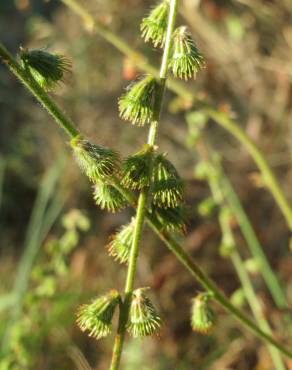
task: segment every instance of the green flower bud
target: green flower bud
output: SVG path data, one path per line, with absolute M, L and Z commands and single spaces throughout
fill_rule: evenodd
M 198 332 L 202 334 L 209 334 L 211 330 L 212 330 L 214 326 L 216 321 L 216 317 L 214 312 L 209 304 L 210 297 L 208 293 L 201 293 L 194 298 L 192 303 L 191 318 L 191 325 L 193 330 Z
M 114 213 L 118 211 L 119 211 L 127 206 L 127 202 L 126 200 L 120 192 L 113 186 L 109 184 L 107 184 L 103 182 L 97 182 L 94 186 L 94 192 L 93 196 L 96 203 L 100 208 Z
M 219 216 L 219 220 L 221 228 L 222 234 L 222 239 L 219 248 L 220 255 L 223 257 L 229 257 L 234 251 L 236 247 L 236 246 L 233 234 L 230 223 L 231 223 L 232 213 L 228 206 L 223 206 L 220 211 Z
M 167 30 L 169 9 L 169 0 L 164 0 L 155 7 L 152 10 L 148 16 L 142 20 L 141 26 L 142 38 L 147 42 L 151 41 L 156 48 L 158 46 L 163 47 L 165 43 Z
M 140 288 L 133 291 L 131 299 L 131 303 L 129 317 L 129 321 L 127 327 L 127 329 L 133 337 L 142 337 L 152 335 L 156 333 L 159 329 L 162 322 L 160 317 L 156 312 L 154 307 L 148 297 L 144 293 L 147 288 Z
M 203 217 L 207 217 L 211 216 L 218 205 L 214 199 L 213 197 L 208 197 L 199 203 L 198 208 L 198 213 Z
M 71 146 L 75 155 L 75 157 L 80 167 L 83 171 L 89 178 L 92 182 L 96 182 L 107 178 L 113 175 L 114 173 L 119 172 L 119 165 L 120 163 L 118 155 L 116 152 L 108 148 L 103 147 L 93 144 L 88 141 L 83 139 L 78 136 L 71 140 Z
M 111 323 L 116 306 L 120 303 L 120 294 L 115 290 L 113 290 L 108 293 L 99 297 L 89 304 L 83 305 L 80 307 L 77 313 L 77 323 L 80 328 L 83 332 L 88 332 L 88 335 L 97 339 L 107 336 L 111 331 L 112 326 Z
M 170 67 L 175 77 L 187 80 L 191 78 L 195 78 L 198 71 L 204 67 L 204 60 L 202 56 L 196 46 L 190 34 L 185 26 L 181 26 L 176 29 L 173 36 L 172 59 L 171 58 Z
M 133 125 L 144 126 L 144 124 L 150 123 L 153 119 L 153 107 L 157 82 L 155 78 L 151 76 L 147 76 L 141 80 L 129 86 L 128 90 L 119 100 L 119 107 L 120 117 L 125 120 L 130 121 Z
M 153 206 L 152 208 L 152 212 L 155 215 L 161 226 L 161 230 L 165 230 L 169 232 L 179 232 L 186 233 L 186 224 L 187 218 L 186 211 L 184 207 L 179 206 L 175 208 L 162 208 Z
M 199 180 L 207 180 L 209 176 L 210 170 L 211 172 L 211 167 L 207 161 L 200 161 L 195 167 L 194 174 L 195 178 Z
M 23 68 L 27 69 L 38 83 L 43 88 L 47 91 L 52 90 L 58 83 L 63 81 L 65 74 L 71 71 L 71 63 L 65 56 L 57 54 L 53 54 L 48 52 L 41 49 L 33 50 L 21 49 L 20 57 Z
M 121 227 L 119 231 L 114 235 L 108 247 L 109 254 L 114 257 L 114 259 L 121 263 L 127 263 L 129 258 L 133 239 L 135 224 L 135 220 L 134 217 L 130 223 L 126 225 Z
M 122 171 L 122 182 L 121 180 L 122 185 L 133 190 L 145 188 L 150 186 L 151 178 L 150 172 L 150 168 L 153 150 L 152 146 L 145 145 L 143 149 L 136 154 L 129 157 L 123 162 Z
M 170 161 L 166 160 L 165 155 L 159 155 L 154 159 L 153 172 L 153 187 L 152 185 L 153 203 L 161 208 L 174 208 L 178 207 L 183 200 L 183 183 L 175 168 Z

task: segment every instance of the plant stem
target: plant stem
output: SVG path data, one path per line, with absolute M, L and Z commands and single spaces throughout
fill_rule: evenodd
M 210 109 L 204 109 L 203 111 L 211 118 L 227 130 L 242 143 L 253 158 L 261 172 L 265 183 L 270 190 L 280 209 L 285 219 L 290 230 L 292 231 L 292 209 L 282 190 L 280 185 L 271 168 L 265 159 L 264 156 L 259 149 L 255 144 L 246 134 L 239 126 L 238 124 L 224 114 L 215 111 Z
M 229 238 L 234 246 L 230 256 L 232 262 L 238 275 L 245 295 L 252 310 L 254 316 L 260 328 L 270 335 L 271 331 L 270 325 L 263 315 L 261 307 L 249 276 L 242 261 L 241 257 L 237 249 L 237 247 L 231 227 L 229 223 L 219 217 L 219 221 L 222 233 L 222 235 L 228 235 Z M 210 166 L 214 168 L 215 176 L 210 175 L 208 178 L 209 185 L 213 198 L 220 207 L 225 207 L 225 199 L 224 192 L 222 189 L 220 180 L 222 176 L 222 173 L 220 165 L 212 159 L 212 153 L 210 157 L 205 156 L 204 160 L 207 160 Z M 281 357 L 279 351 L 269 344 L 268 347 L 269 351 L 276 369 L 277 370 L 285 370 L 285 367 Z M 203 142 L 202 144 L 207 150 L 206 146 Z
M 0 43 L 0 57 L 10 70 L 28 89 L 36 98 L 54 119 L 65 131 L 72 138 L 80 134 L 79 133 L 74 124 L 70 119 L 66 117 L 62 111 L 50 97 L 33 78 L 33 77 L 24 70 L 15 60 L 5 47 Z
M 133 242 L 131 248 L 125 290 L 125 300 L 121 306 L 118 330 L 115 340 L 110 370 L 118 370 L 119 368 L 123 345 L 124 341 L 130 306 L 131 297 L 134 285 L 140 242 L 146 214 L 146 208 L 149 189 L 145 188 L 141 192 L 139 196 L 137 208 Z M 178 0 L 171 0 L 166 38 L 159 76 L 159 85 L 156 93 L 154 105 L 154 118 L 150 125 L 147 143 L 148 144 L 153 147 L 155 144 L 162 105 L 168 69 L 172 37 L 176 19 L 177 7 Z
M 240 255 L 236 249 L 231 255 L 231 259 L 239 277 L 245 295 L 247 299 L 252 311 L 255 318 L 258 323 L 259 327 L 267 333 L 271 334 L 271 329 L 269 324 L 263 314 L 261 305 L 255 292 L 251 281 Z M 272 346 L 268 344 L 269 351 L 276 369 L 279 370 L 285 370 L 286 368 L 280 355 L 279 351 Z
M 292 352 L 287 349 L 269 335 L 264 332 L 260 329 L 243 313 L 230 303 L 228 299 L 220 291 L 217 287 L 192 259 L 179 243 L 167 233 L 160 231 L 160 225 L 148 211 L 146 215 L 149 226 L 166 246 L 177 258 L 181 263 L 190 273 L 204 288 L 213 292 L 214 298 L 228 313 L 236 318 L 239 322 L 253 333 L 257 337 L 279 349 L 283 354 L 292 359 Z M 36 88 L 35 84 L 31 84 L 30 87 L 26 84 L 25 84 L 36 98 L 43 103 L 44 107 L 55 120 L 58 124 L 58 119 L 63 122 L 70 122 L 74 128 L 74 125 L 70 119 L 66 117 L 60 108 L 54 102 L 54 109 L 51 104 L 47 104 L 46 100 L 42 102 L 35 90 Z M 120 191 L 134 208 L 136 208 L 136 200 L 132 193 L 122 188 L 118 180 L 115 183 L 116 188 Z M 74 132 L 79 133 L 76 129 L 67 131 L 63 125 L 60 126 L 73 138 L 75 136 Z M 0 42 L 0 57 L 5 59 L 6 52 L 3 53 L 3 47 Z M 14 73 L 13 69 L 10 70 L 19 78 L 18 73 Z
M 261 245 L 248 218 L 239 198 L 234 189 L 229 179 L 223 171 L 222 168 L 222 174 L 221 185 L 226 199 L 231 209 L 237 220 L 239 226 L 249 247 L 251 253 L 257 262 L 264 280 L 277 306 L 281 309 L 288 308 L 288 305 L 285 293 L 265 254 Z
M 149 213 L 148 215 L 149 225 L 151 228 L 169 249 L 186 268 L 205 289 L 213 293 L 213 299 L 217 301 L 223 308 L 256 336 L 267 343 L 272 345 L 278 349 L 283 354 L 292 359 L 292 351 L 286 348 L 271 336 L 260 329 L 257 326 L 249 317 L 234 306 L 217 287 L 213 281 L 207 276 L 204 273 L 200 268 L 184 250 L 176 240 L 166 233 L 161 232 L 157 223 Z
M 208 107 L 203 111 L 218 124 L 225 128 L 231 134 L 237 138 L 251 155 L 257 164 L 275 200 L 282 212 L 285 218 L 290 230 L 292 230 L 292 209 L 272 171 L 258 147 L 253 142 L 245 133 L 236 122 L 230 120 L 228 116 L 223 113 L 219 113 L 207 103 L 198 99 L 196 95 L 183 85 L 169 78 L 167 82 L 167 87 L 180 96 L 190 102 L 198 102 L 203 108 Z M 86 24 L 90 23 L 91 27 L 103 38 L 132 60 L 138 68 L 154 75 L 158 77 L 158 70 L 151 64 L 147 60 L 143 55 L 132 48 L 120 37 L 109 30 L 94 19 L 89 12 L 77 3 L 76 0 L 60 0 L 78 15 L 81 16 Z

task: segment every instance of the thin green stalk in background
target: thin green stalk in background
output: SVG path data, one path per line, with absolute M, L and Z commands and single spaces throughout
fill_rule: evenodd
M 240 128 L 238 124 L 224 114 L 210 109 L 207 109 L 202 111 L 204 112 L 217 123 L 226 129 L 235 137 L 241 142 L 253 158 L 261 172 L 264 182 L 269 189 L 277 203 L 283 215 L 290 230 L 292 231 L 292 209 L 276 177 L 261 151 L 242 129 Z
M 147 209 L 147 200 L 149 189 L 145 188 L 141 192 L 139 196 L 136 214 L 134 234 L 129 260 L 125 291 L 125 300 L 121 310 L 118 331 L 114 345 L 111 365 L 110 370 L 118 370 L 120 362 L 123 346 L 126 330 L 126 325 L 128 320 L 131 296 L 133 290 L 139 252 L 139 247 Z M 147 144 L 154 148 L 157 135 L 158 127 L 162 105 L 166 82 L 171 48 L 171 41 L 176 19 L 177 8 L 178 0 L 170 0 L 170 6 L 169 15 L 166 39 L 164 49 L 159 76 L 159 84 L 157 93 L 155 97 L 154 110 L 154 118 L 150 125 Z
M 2 198 L 4 182 L 5 171 L 6 163 L 5 159 L 0 157 L 0 210 L 1 208 L 2 202 Z
M 261 305 L 255 292 L 250 278 L 239 253 L 235 249 L 230 257 L 238 275 L 246 298 L 260 328 L 266 332 L 270 334 L 272 333 L 270 326 L 263 313 Z M 268 344 L 269 351 L 276 369 L 279 370 L 285 370 L 286 368 L 280 355 L 279 351 L 272 346 Z
M 269 189 L 280 209 L 288 225 L 290 230 L 292 230 L 292 208 L 272 170 L 260 150 L 256 145 L 246 134 L 239 124 L 232 120 L 224 113 L 220 113 L 204 102 L 200 101 L 195 94 L 178 82 L 169 79 L 167 85 L 168 88 L 186 100 L 199 103 L 207 109 L 203 109 L 204 113 L 216 123 L 222 126 L 231 134 L 239 140 L 253 158 L 258 166 Z M 85 25 L 90 25 L 90 28 L 95 31 L 98 35 L 106 40 L 135 63 L 138 68 L 157 76 L 159 71 L 145 59 L 143 55 L 132 48 L 120 37 L 111 31 L 99 22 L 95 20 L 88 11 L 74 0 L 60 0 L 65 4 L 83 19 Z
M 236 219 L 249 248 L 251 253 L 257 262 L 259 269 L 276 304 L 280 309 L 287 308 L 288 304 L 284 290 L 280 283 L 269 262 L 257 237 L 246 213 L 230 181 L 223 171 L 221 181 L 223 191 L 227 201 Z
M 160 226 L 150 213 L 147 213 L 148 222 L 153 231 L 156 233 L 161 240 L 191 274 L 204 288 L 213 292 L 214 298 L 227 312 L 233 316 L 256 336 L 264 341 L 273 345 L 289 358 L 292 358 L 292 352 L 284 347 L 272 337 L 264 332 L 256 326 L 252 320 L 229 302 L 223 293 L 222 294 L 213 281 L 207 276 L 204 273 L 177 241 L 167 233 L 160 231 Z M 74 129 L 74 124 L 64 114 L 55 102 L 53 110 L 51 104 L 46 105 L 46 109 L 59 125 L 63 121 L 71 124 Z M 18 63 L 12 59 L 12 57 L 0 43 L 0 58 L 7 59 L 5 63 L 13 66 Z M 129 191 L 123 191 L 119 183 L 115 184 L 131 203 L 135 208 L 136 206 L 133 195 L 129 195 Z M 37 92 L 40 87 L 35 91 L 35 82 L 33 85 L 31 81 L 26 79 L 26 82 L 29 86 L 29 90 L 38 98 Z M 71 138 L 74 137 L 73 132 L 77 132 L 77 130 L 67 130 L 64 126 L 64 129 Z M 11 72 L 17 77 L 18 77 L 17 69 L 10 68 Z M 43 104 L 46 104 L 47 99 L 45 99 Z M 47 95 L 43 90 L 42 94 Z M 19 64 L 17 68 L 21 68 Z
M 230 253 L 230 257 L 241 283 L 245 295 L 255 318 L 260 328 L 270 335 L 272 332 L 270 326 L 263 314 L 261 305 L 255 292 L 250 278 L 239 253 L 237 249 L 237 245 L 234 239 L 234 236 L 228 220 L 227 223 L 219 216 L 219 221 L 222 232 L 223 235 L 227 235 L 233 247 Z M 210 158 L 207 159 L 209 164 L 216 174 L 214 176 L 210 175 L 208 181 L 213 198 L 220 208 L 226 207 L 225 202 L 224 192 L 221 187 L 220 183 L 220 179 L 222 175 L 220 166 L 212 160 L 212 153 Z M 276 369 L 277 370 L 285 370 L 285 366 L 281 357 L 280 352 L 270 345 L 268 345 L 269 351 Z

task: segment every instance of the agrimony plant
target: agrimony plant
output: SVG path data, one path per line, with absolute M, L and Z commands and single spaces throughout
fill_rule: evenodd
M 94 155 L 86 151 L 85 159 L 82 152 L 82 160 L 77 159 L 93 183 L 100 181 L 105 184 L 114 185 L 125 197 L 131 205 L 137 206 L 137 211 L 133 233 L 133 238 L 130 250 L 127 276 L 124 299 L 121 297 L 119 326 L 114 348 L 111 369 L 118 369 L 119 365 L 125 333 L 127 327 L 133 294 L 133 290 L 140 240 L 145 217 L 147 216 L 150 225 L 160 238 L 175 254 L 183 264 L 201 283 L 208 290 L 214 292 L 214 299 L 222 305 L 226 310 L 234 315 L 257 335 L 268 341 L 290 357 L 290 352 L 284 348 L 276 341 L 264 332 L 259 329 L 243 314 L 235 308 L 206 276 L 184 251 L 180 245 L 168 233 L 162 232 L 164 226 L 153 216 L 157 212 L 146 211 L 146 205 L 152 203 L 153 198 L 152 187 L 152 178 L 153 165 L 156 154 L 155 141 L 156 143 L 157 130 L 168 71 L 172 68 L 171 53 L 173 42 L 174 27 L 176 16 L 177 1 L 171 0 L 169 4 L 168 22 L 163 55 L 159 78 L 155 79 L 156 83 L 152 84 L 154 77 L 149 76 L 149 81 L 141 87 L 150 94 L 146 97 L 140 94 L 139 87 L 134 95 L 128 95 L 134 86 L 130 88 L 120 101 L 120 113 L 123 118 L 139 126 L 149 123 L 150 127 L 147 144 L 153 147 L 153 156 L 150 167 L 151 173 L 150 185 L 139 190 L 139 198 L 137 204 L 134 196 L 123 187 L 120 182 L 120 171 L 118 164 L 113 171 L 102 173 L 89 170 L 91 165 L 99 167 L 93 160 Z M 41 85 L 25 70 L 16 63 L 4 47 L 0 43 L 0 54 L 4 61 L 16 76 L 20 78 L 68 134 L 74 139 L 80 140 L 79 133 L 72 122 L 62 112 L 50 97 L 41 89 Z M 179 66 L 177 76 L 185 78 L 190 76 L 189 68 L 184 69 Z M 168 207 L 163 206 L 162 210 L 175 209 L 174 205 L 165 203 Z M 74 0 L 66 0 L 66 3 L 74 3 Z M 152 87 L 147 90 L 148 82 Z M 89 19 L 86 13 L 80 12 Z M 76 10 L 80 9 L 77 4 Z M 125 106 L 128 101 L 129 107 Z M 144 78 L 136 83 L 142 82 Z M 194 67 L 190 71 L 195 71 Z M 119 160 L 115 160 L 116 165 Z

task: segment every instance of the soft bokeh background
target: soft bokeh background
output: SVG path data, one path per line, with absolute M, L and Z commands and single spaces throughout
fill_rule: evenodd
M 90 369 L 107 369 L 111 351 L 112 337 L 96 342 L 79 331 L 74 321 L 76 308 L 97 294 L 113 288 L 123 289 L 126 267 L 118 265 L 108 256 L 105 247 L 110 235 L 132 216 L 131 209 L 112 215 L 98 209 L 92 200 L 90 184 L 73 161 L 66 138 L 47 114 L 15 78 L 0 65 L 0 215 L 1 219 L 0 300 L 0 330 L 3 348 L 0 369 Z M 207 67 L 189 87 L 198 96 L 231 113 L 266 154 L 267 159 L 279 177 L 282 187 L 291 202 L 292 94 L 292 5 L 291 0 L 201 0 L 181 0 L 179 22 L 188 24 L 207 62 Z M 20 45 L 31 48 L 44 47 L 69 56 L 73 63 L 73 73 L 53 96 L 92 141 L 115 148 L 125 156 L 139 149 L 145 138 L 146 130 L 132 127 L 118 119 L 117 99 L 125 87 L 138 73 L 130 61 L 97 35 L 88 35 L 80 19 L 58 1 L 24 0 L 0 0 L 0 38 L 13 53 L 17 53 Z M 145 228 L 136 286 L 152 286 L 152 298 L 162 314 L 165 324 L 159 338 L 127 341 L 123 361 L 125 369 L 157 370 L 224 369 L 271 369 L 271 362 L 266 348 L 217 306 L 218 323 L 212 335 L 205 337 L 192 332 L 189 323 L 190 300 L 200 288 L 183 268 L 149 230 Z M 186 147 L 188 133 L 184 109 L 179 109 L 173 93 L 167 92 L 160 132 L 159 147 L 168 154 L 186 180 L 186 196 L 190 209 L 190 220 L 184 246 L 230 297 L 238 289 L 239 283 L 230 262 L 219 255 L 220 230 L 215 216 L 207 220 L 198 215 L 197 204 L 209 194 L 207 184 L 193 179 L 193 169 L 198 159 L 196 153 Z M 291 303 L 292 261 L 287 227 L 270 194 L 262 186 L 255 165 L 241 145 L 221 128 L 210 122 L 205 133 L 212 147 L 222 155 L 224 167 L 231 178 L 271 263 L 285 285 Z M 161 54 L 139 38 L 139 22 L 153 2 L 140 0 L 88 0 L 82 2 L 96 18 L 103 22 L 132 46 L 143 52 L 158 67 Z M 280 339 L 286 339 L 279 321 L 279 314 L 258 273 L 254 270 L 252 277 L 266 314 Z M 238 245 L 244 256 L 249 257 L 245 243 L 236 225 L 234 225 Z

